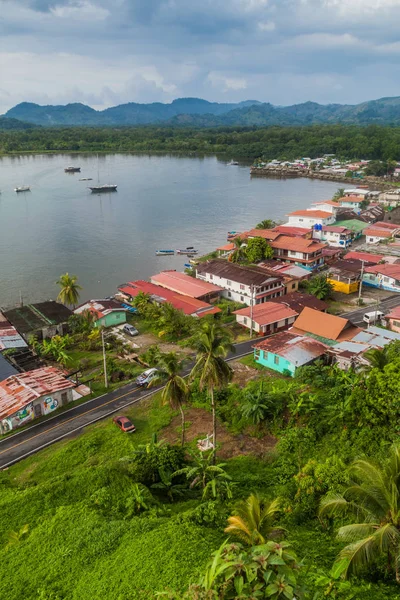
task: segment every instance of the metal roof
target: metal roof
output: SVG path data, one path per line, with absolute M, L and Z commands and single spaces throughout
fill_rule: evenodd
M 0 355 L 0 382 L 4 380 L 13 375 L 17 374 L 18 372 L 8 361 L 1 353 Z
M 208 282 L 203 281 L 173 270 L 170 271 L 164 271 L 151 277 L 150 281 L 158 286 L 168 289 L 182 295 L 200 299 L 205 296 L 216 295 L 224 289 Z
M 272 273 L 265 268 L 257 266 L 243 266 L 220 259 L 215 259 L 197 266 L 197 273 L 204 273 L 230 280 L 245 285 L 254 285 L 259 286 L 265 284 L 267 285 L 274 282 L 282 283 L 284 277 L 279 273 Z
M 299 335 L 292 334 L 288 332 L 282 332 L 274 335 L 269 338 L 258 343 L 253 347 L 261 350 L 277 355 L 286 359 L 291 363 L 297 366 L 305 365 L 323 355 L 327 349 L 326 345 L 314 339 Z

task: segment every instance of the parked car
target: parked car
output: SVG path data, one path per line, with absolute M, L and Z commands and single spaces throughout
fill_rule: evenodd
M 123 416 L 118 416 L 113 419 L 114 423 L 124 432 L 132 433 L 136 431 L 136 427 L 135 426 L 127 417 Z
M 133 325 L 129 324 L 125 324 L 123 328 L 124 333 L 126 333 L 131 336 L 133 337 L 139 335 L 139 332 Z
M 144 372 L 136 378 L 136 384 L 141 387 L 148 387 L 152 380 L 156 378 L 159 371 L 155 368 L 150 368 Z

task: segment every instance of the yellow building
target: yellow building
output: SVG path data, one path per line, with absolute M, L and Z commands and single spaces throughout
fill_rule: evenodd
M 331 278 L 333 274 L 330 274 L 327 279 L 327 280 L 332 286 L 335 292 L 338 292 L 346 294 L 351 294 L 357 292 L 360 284 L 359 280 L 353 281 L 349 278 L 347 279 L 343 278 L 339 279 L 335 279 Z

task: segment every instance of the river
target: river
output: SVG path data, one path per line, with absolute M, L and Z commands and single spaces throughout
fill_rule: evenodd
M 76 274 L 82 287 L 81 299 L 98 298 L 113 294 L 119 284 L 136 279 L 146 279 L 163 269 L 182 269 L 187 259 L 178 256 L 155 257 L 155 249 L 194 246 L 205 253 L 225 243 L 228 230 L 243 230 L 266 218 L 282 221 L 288 212 L 309 206 L 311 202 L 330 198 L 340 184 L 304 179 L 278 179 L 250 178 L 248 165 L 230 166 L 215 156 L 201 158 L 155 155 L 108 154 L 99 156 L 58 154 L 4 157 L 0 158 L 0 307 L 9 307 L 18 303 L 21 295 L 25 303 L 57 298 L 58 289 L 55 283 L 61 273 Z M 98 174 L 101 183 L 117 183 L 117 193 L 97 195 L 90 192 L 87 186 L 98 182 Z M 81 166 L 81 173 L 65 174 L 64 167 L 71 165 Z M 12 189 L 22 185 L 31 185 L 31 191 L 17 194 Z M 78 180 L 84 177 L 92 177 L 94 182 Z

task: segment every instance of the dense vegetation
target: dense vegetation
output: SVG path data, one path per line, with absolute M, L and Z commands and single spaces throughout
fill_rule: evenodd
M 400 128 L 373 126 L 364 127 L 332 125 L 305 127 L 272 127 L 260 129 L 254 128 L 227 128 L 205 129 L 166 127 L 84 128 L 36 128 L 28 130 L 0 131 L 0 153 L 25 152 L 65 152 L 70 151 L 95 152 L 99 151 L 120 152 L 171 152 L 204 154 L 218 153 L 230 156 L 253 159 L 259 157 L 266 159 L 281 158 L 290 159 L 303 156 L 316 157 L 328 153 L 351 159 L 360 158 L 376 160 L 400 160 Z

